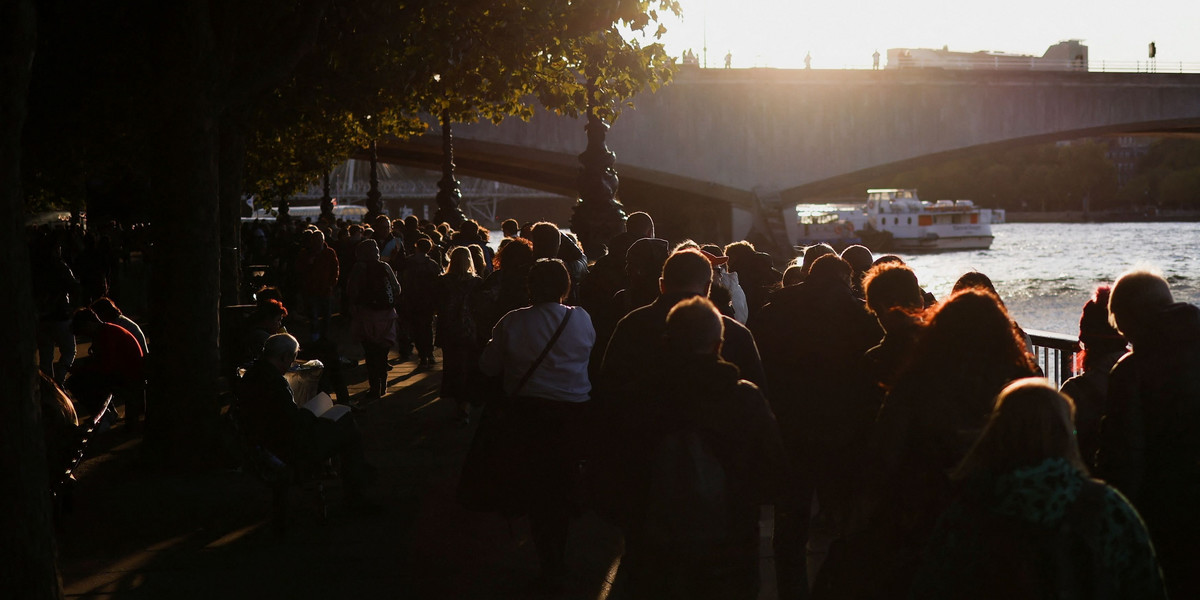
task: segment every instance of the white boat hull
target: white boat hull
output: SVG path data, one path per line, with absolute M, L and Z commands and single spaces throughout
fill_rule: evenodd
M 973 236 L 925 238 L 921 239 L 913 238 L 903 238 L 893 237 L 891 247 L 895 250 L 922 250 L 926 251 L 937 250 L 956 250 L 989 249 L 994 237 L 990 235 L 973 235 Z

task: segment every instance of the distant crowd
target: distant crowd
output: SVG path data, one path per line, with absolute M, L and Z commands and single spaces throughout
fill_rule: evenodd
M 553 223 L 502 223 L 504 238 L 492 249 L 487 229 L 468 219 L 454 228 L 411 218 L 356 224 L 245 225 L 245 262 L 268 266 L 278 286 L 260 290 L 239 341 L 254 384 L 241 393 L 243 404 L 275 399 L 256 421 L 264 431 L 288 422 L 301 433 L 276 442 L 280 453 L 297 456 L 297 443 L 342 453 L 356 491 L 370 484 L 353 424 L 321 429 L 296 415 L 281 377 L 296 356 L 321 355 L 328 366 L 340 361 L 328 338 L 330 319 L 345 318 L 364 355 L 370 389 L 355 399 L 335 380 L 328 384 L 340 403 L 358 405 L 387 394 L 390 351 L 429 369 L 441 349 L 442 399 L 455 402 L 459 422 L 480 421 L 458 491 L 464 506 L 513 516 L 528 515 L 545 586 L 559 590 L 568 571 L 567 544 L 570 522 L 585 509 L 621 526 L 625 540 L 617 591 L 633 598 L 757 598 L 760 589 L 759 507 L 772 505 L 776 587 L 781 598 L 1200 598 L 1200 314 L 1200 308 L 1173 300 L 1168 282 L 1152 271 L 1131 271 L 1098 288 L 1080 315 L 1078 375 L 1057 389 L 1042 376 L 1028 337 L 1012 319 L 986 273 L 964 273 L 949 296 L 937 300 L 920 286 L 918 274 L 895 255 L 876 256 L 866 247 L 811 246 L 788 265 L 744 241 L 725 245 L 657 239 L 651 215 L 638 212 L 598 257 L 587 257 L 576 240 Z M 85 333 L 78 314 L 40 291 L 42 350 L 70 331 Z M 51 243 L 34 257 L 52 266 L 43 277 L 70 286 L 60 248 Z M 306 335 L 297 341 L 283 327 L 289 312 L 307 317 Z M 65 351 L 57 366 L 42 358 L 43 369 L 56 377 L 72 367 Z

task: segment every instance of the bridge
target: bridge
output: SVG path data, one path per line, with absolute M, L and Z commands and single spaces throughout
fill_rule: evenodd
M 1200 74 L 895 69 L 864 71 L 683 68 L 668 87 L 636 98 L 636 109 L 626 109 L 608 132 L 608 146 L 616 153 L 622 202 L 635 209 L 683 200 L 705 221 L 725 216 L 724 234 L 748 228 L 747 215 L 761 208 L 763 197 L 784 208 L 850 184 L 877 179 L 930 162 L 1006 147 L 1106 135 L 1200 133 Z M 583 122 L 539 111 L 529 123 L 510 118 L 497 127 L 487 123 L 456 126 L 455 160 L 463 173 L 573 196 L 579 155 L 585 145 Z M 435 134 L 379 146 L 381 161 L 436 168 L 440 161 L 440 138 Z

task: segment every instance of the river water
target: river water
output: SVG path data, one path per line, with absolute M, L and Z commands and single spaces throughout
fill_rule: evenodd
M 1077 335 L 1080 312 L 1095 286 L 1111 282 L 1124 271 L 1137 267 L 1149 267 L 1161 273 L 1169 282 L 1176 300 L 1200 305 L 1200 223 L 1126 223 L 1078 224 L 1012 223 L 993 225 L 994 240 L 990 249 L 929 254 L 900 254 L 914 270 L 922 286 L 939 298 L 948 295 L 957 277 L 968 270 L 978 270 L 991 278 L 1013 317 L 1025 328 Z

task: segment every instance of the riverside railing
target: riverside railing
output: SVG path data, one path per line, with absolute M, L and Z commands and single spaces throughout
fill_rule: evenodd
M 1152 59 L 1134 60 L 1091 60 L 1083 62 L 1061 59 L 1047 59 L 1039 57 L 991 56 L 989 57 L 913 58 L 887 63 L 883 70 L 918 69 L 1009 71 L 1089 72 L 1165 74 L 1180 73 L 1200 73 L 1200 61 L 1173 61 Z M 813 65 L 814 70 L 824 69 L 841 70 L 874 70 L 870 63 L 853 63 L 837 64 Z
M 1025 331 L 1031 338 L 1034 348 L 1034 354 L 1047 379 L 1059 387 L 1067 379 L 1075 375 L 1075 355 L 1080 349 L 1078 340 L 1075 336 L 1043 331 L 1026 329 Z

